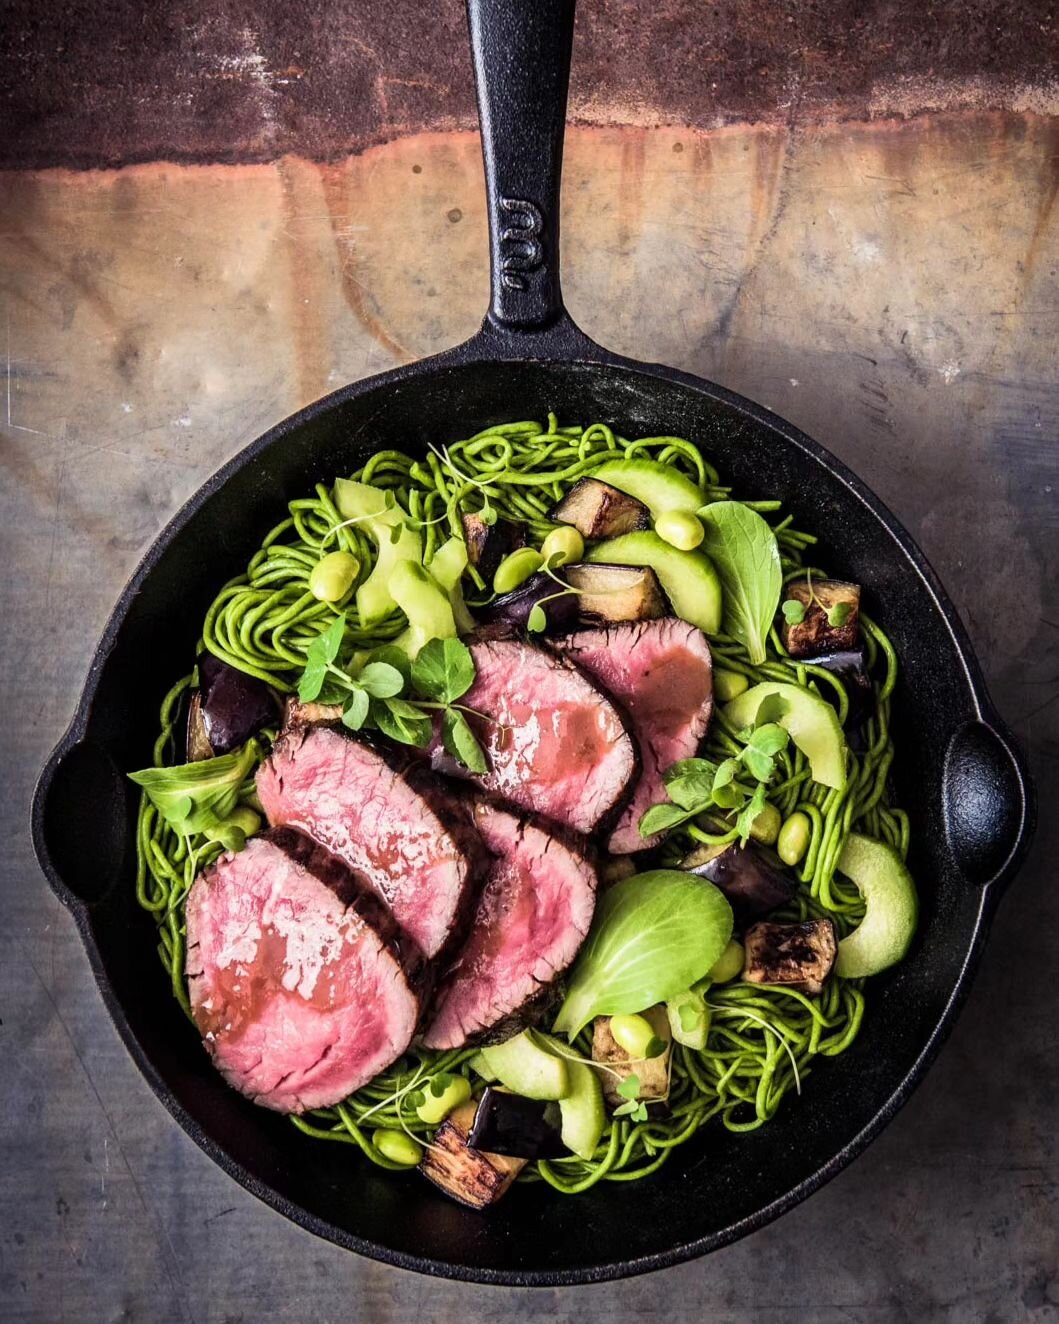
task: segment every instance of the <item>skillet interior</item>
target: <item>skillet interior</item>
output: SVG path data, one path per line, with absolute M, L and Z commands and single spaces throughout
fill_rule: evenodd
M 905 1078 L 941 1034 L 949 1004 L 981 939 L 981 921 L 994 890 L 967 880 L 977 869 L 983 882 L 1002 864 L 990 842 L 1014 842 L 1017 822 L 990 825 L 979 851 L 966 846 L 957 869 L 942 815 L 943 763 L 949 734 L 977 715 L 974 685 L 929 582 L 886 524 L 805 439 L 702 389 L 633 367 L 561 362 L 454 362 L 348 389 L 274 430 L 247 464 L 236 460 L 168 529 L 122 601 L 94 669 L 97 685 L 83 744 L 60 768 L 37 815 L 37 835 L 66 886 L 95 903 L 78 914 L 107 1004 L 141 1067 L 188 1132 L 239 1180 L 311 1230 L 365 1253 L 421 1270 L 511 1282 L 587 1280 L 656 1268 L 722 1244 L 789 1207 L 844 1164 L 903 1101 Z M 697 441 L 741 496 L 780 497 L 800 527 L 820 534 L 819 562 L 864 584 L 866 606 L 894 640 L 903 666 L 894 708 L 898 792 L 913 821 L 912 868 L 921 888 L 923 915 L 913 952 L 893 973 L 873 980 L 863 1032 L 848 1053 L 820 1067 L 766 1128 L 739 1138 L 710 1125 L 656 1176 L 635 1185 L 606 1184 L 573 1199 L 538 1185 L 518 1189 L 486 1216 L 455 1206 L 414 1175 L 394 1177 L 373 1169 L 351 1149 L 311 1141 L 223 1085 L 173 998 L 156 957 L 153 922 L 136 904 L 133 886 L 135 796 L 117 773 L 149 763 L 161 696 L 192 658 L 204 610 L 222 582 L 240 571 L 290 499 L 357 467 L 373 449 L 399 447 L 415 452 L 514 416 L 543 418 L 550 408 L 569 421 L 606 420 L 628 436 L 675 432 Z

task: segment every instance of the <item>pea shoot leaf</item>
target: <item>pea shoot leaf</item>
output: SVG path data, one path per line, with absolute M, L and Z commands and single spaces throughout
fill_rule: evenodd
M 464 713 L 455 708 L 447 708 L 444 712 L 442 722 L 442 736 L 444 748 L 465 767 L 476 773 L 484 773 L 488 771 L 488 766 L 484 752 Z
M 399 669 L 384 661 L 369 661 L 356 678 L 356 684 L 373 698 L 386 699 L 398 696 L 404 687 L 404 677 Z
M 401 675 L 406 685 L 411 684 L 411 662 L 406 652 L 395 644 L 386 644 L 373 649 L 368 655 L 366 660 L 367 664 L 376 663 L 383 663 L 397 670 Z
M 363 688 L 356 688 L 349 691 L 342 713 L 342 722 L 348 729 L 356 731 L 361 729 L 368 717 L 370 706 L 370 699 L 368 694 Z
M 789 731 L 774 722 L 756 726 L 750 737 L 750 745 L 764 754 L 769 755 L 774 755 L 786 749 L 790 740 Z
M 626 1100 L 636 1100 L 639 1094 L 640 1082 L 638 1075 L 633 1072 L 619 1082 L 617 1086 L 617 1093 Z
M 674 764 L 663 774 L 669 800 L 683 809 L 697 812 L 710 803 L 715 779 L 718 772 L 718 765 L 704 759 L 688 759 Z
M 679 806 L 668 803 L 662 803 L 651 806 L 642 816 L 639 823 L 639 831 L 642 837 L 649 837 L 661 832 L 665 832 L 687 821 L 695 815 L 696 810 L 683 810 Z
M 752 744 L 748 744 L 743 750 L 741 756 L 742 761 L 753 777 L 760 783 L 766 783 L 771 780 L 775 767 L 774 759 L 769 755 L 763 752 Z
M 411 703 L 397 698 L 373 701 L 371 705 L 371 717 L 376 727 L 384 734 L 401 743 L 424 749 L 430 743 L 433 733 L 433 723 L 431 717 Z
M 307 650 L 305 668 L 298 682 L 298 695 L 301 702 L 311 702 L 317 699 L 324 684 L 329 664 L 334 662 L 341 648 L 346 624 L 346 614 L 337 615 L 331 625 L 314 640 Z
M 755 820 L 765 807 L 766 803 L 766 786 L 762 781 L 755 789 L 753 794 L 737 818 L 736 827 L 740 835 L 741 842 L 745 845 L 750 835 L 751 828 Z
M 632 1099 L 621 1104 L 614 1108 L 612 1115 L 613 1117 L 631 1116 L 636 1112 L 639 1106 L 636 1100 Z
M 532 633 L 541 633 L 547 628 L 547 618 L 542 606 L 539 604 L 534 604 L 527 619 L 527 630 Z
M 496 510 L 490 505 L 486 505 L 478 512 L 478 516 L 487 527 L 491 527 L 495 525 L 497 518 Z
M 416 691 L 428 699 L 445 704 L 452 704 L 469 689 L 475 680 L 475 666 L 469 649 L 458 639 L 432 639 L 420 650 L 412 664 L 412 680 Z

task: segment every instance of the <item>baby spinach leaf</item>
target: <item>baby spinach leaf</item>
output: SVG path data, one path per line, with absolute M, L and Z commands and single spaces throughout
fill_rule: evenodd
M 261 757 L 261 749 L 256 740 L 250 740 L 240 749 L 219 757 L 166 768 L 151 768 L 129 774 L 130 780 L 141 787 L 169 825 L 183 835 L 213 831 L 235 810 L 243 782 L 249 777 Z
M 484 752 L 464 714 L 457 709 L 449 708 L 444 711 L 442 722 L 442 737 L 445 750 L 471 771 L 478 773 L 488 772 L 488 766 Z
M 736 500 L 709 503 L 699 513 L 706 534 L 700 548 L 712 561 L 720 577 L 723 591 L 723 629 L 746 647 L 751 662 L 758 665 L 764 662 L 766 641 L 776 610 L 782 587 L 782 575 L 778 546 L 772 529 L 760 515 Z
M 636 875 L 612 886 L 601 898 L 589 933 L 574 967 L 554 1029 L 572 1037 L 595 1016 L 639 1011 L 669 999 L 705 976 L 726 946 L 732 932 L 732 913 L 728 902 L 717 886 L 683 871 L 660 869 Z
M 474 662 L 469 650 L 459 639 L 431 639 L 420 650 L 412 664 L 412 680 L 416 690 L 426 698 L 444 704 L 451 704 L 470 688 L 475 678 Z

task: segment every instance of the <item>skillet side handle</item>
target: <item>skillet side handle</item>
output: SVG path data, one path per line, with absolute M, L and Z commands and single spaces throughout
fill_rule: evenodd
M 522 330 L 545 329 L 564 317 L 559 271 L 559 204 L 563 143 L 574 21 L 574 0 L 467 0 L 485 168 L 490 239 L 491 303 L 487 321 L 500 329 Z
M 49 884 L 63 904 L 74 911 L 102 900 L 122 875 L 126 852 L 130 787 L 105 748 L 89 740 L 79 741 L 67 736 L 52 753 L 37 782 L 32 805 L 32 834 L 35 851 Z
M 942 793 L 944 829 L 949 848 L 964 877 L 973 884 L 991 888 L 997 895 L 1013 876 L 1029 844 L 1035 824 L 1035 802 L 1033 788 L 1019 754 L 1009 736 L 986 721 L 968 721 L 956 730 L 949 743 L 944 760 Z

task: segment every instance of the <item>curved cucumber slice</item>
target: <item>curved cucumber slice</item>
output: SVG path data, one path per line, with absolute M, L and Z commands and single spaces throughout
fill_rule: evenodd
M 912 877 L 898 854 L 883 842 L 852 832 L 845 842 L 836 867 L 853 881 L 864 898 L 867 911 L 860 925 L 848 936 L 839 942 L 835 972 L 846 979 L 874 975 L 900 961 L 906 952 L 916 929 L 918 914 L 918 898 Z
M 789 732 L 794 743 L 808 758 L 813 781 L 832 788 L 843 789 L 846 784 L 845 760 L 846 744 L 835 710 L 828 703 L 813 692 L 796 685 L 779 682 L 763 682 L 749 689 L 724 706 L 725 717 L 738 729 L 754 725 L 762 701 L 774 694 L 784 701 L 784 711 L 774 719 Z
M 649 508 L 653 521 L 666 512 L 683 511 L 695 514 L 707 501 L 706 493 L 696 484 L 672 466 L 644 458 L 634 458 L 607 461 L 588 475 L 637 499 Z
M 586 1064 L 563 1058 L 569 1074 L 569 1091 L 559 1099 L 561 1139 L 568 1149 L 582 1158 L 590 1160 L 598 1144 L 605 1126 L 606 1118 L 602 1088 L 595 1072 Z M 541 1034 L 540 1039 L 559 1053 L 561 1045 L 548 1036 Z
M 393 505 L 392 493 L 352 480 L 339 478 L 335 483 L 334 496 L 336 507 L 344 519 L 355 519 L 377 545 L 377 559 L 369 575 L 356 591 L 356 604 L 361 623 L 366 629 L 377 624 L 393 611 L 396 605 L 389 583 L 393 570 L 399 563 L 407 561 L 422 565 L 422 539 L 420 533 L 409 526 L 402 511 Z M 395 528 L 398 532 L 397 542 L 390 541 Z
M 568 1093 L 571 1083 L 568 1067 L 575 1065 L 539 1046 L 526 1030 L 506 1042 L 481 1048 L 481 1055 L 488 1069 L 493 1072 L 501 1084 L 523 1097 L 539 1100 L 560 1100 Z
M 710 635 L 720 631 L 722 614 L 722 589 L 716 570 L 708 557 L 698 550 L 687 551 L 679 550 L 663 540 L 655 532 L 645 531 L 626 534 L 597 543 L 586 553 L 584 560 L 589 563 L 647 566 L 653 569 L 675 612 L 684 620 Z

